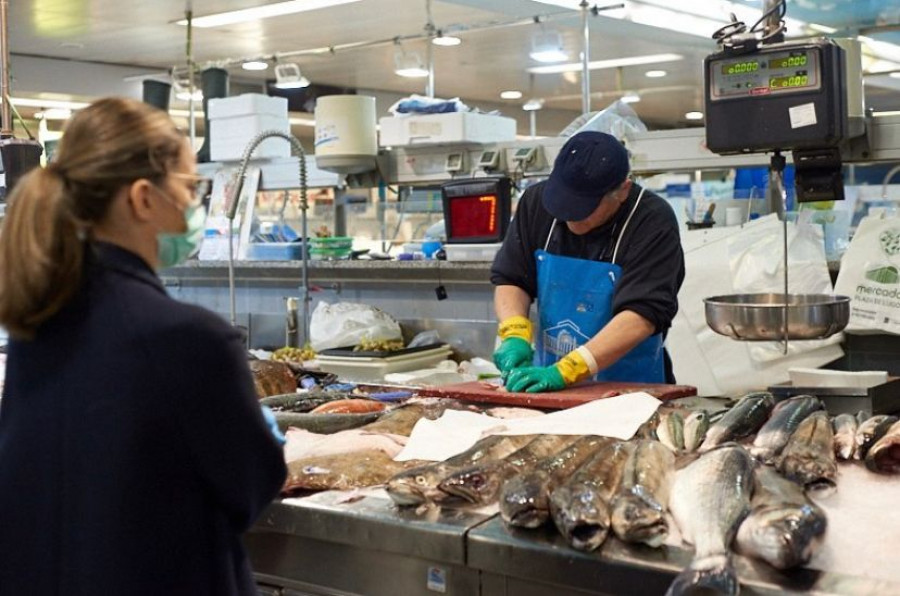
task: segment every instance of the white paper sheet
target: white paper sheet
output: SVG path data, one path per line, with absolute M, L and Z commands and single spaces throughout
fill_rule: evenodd
M 422 419 L 416 424 L 404 449 L 394 458 L 397 462 L 418 459 L 432 461 L 442 461 L 467 449 L 482 437 L 490 435 L 564 434 L 609 436 L 624 440 L 631 439 L 640 426 L 650 418 L 662 402 L 647 393 L 639 392 L 592 401 L 583 405 L 541 416 L 515 419 L 500 419 L 464 411 L 448 410 L 436 421 Z

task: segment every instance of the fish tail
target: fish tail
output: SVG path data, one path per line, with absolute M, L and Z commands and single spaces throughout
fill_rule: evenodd
M 729 555 L 725 554 L 717 554 L 695 560 L 674 579 L 665 596 L 679 596 L 692 593 L 699 588 L 704 588 L 728 596 L 736 596 L 739 592 L 739 583 Z

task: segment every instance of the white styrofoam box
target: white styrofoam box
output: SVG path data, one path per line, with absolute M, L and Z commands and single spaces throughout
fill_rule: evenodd
M 286 99 L 256 94 L 246 94 L 241 96 L 213 99 L 209 100 L 210 136 L 210 156 L 213 161 L 237 161 L 242 159 L 244 151 L 253 138 L 260 133 L 267 130 L 276 130 L 290 134 L 290 128 Z M 291 147 L 289 142 L 281 138 L 273 138 L 263 141 L 253 152 L 253 158 L 286 158 L 291 156 Z
M 514 141 L 516 137 L 516 120 L 507 117 L 470 112 L 454 112 L 442 114 L 418 114 L 394 117 L 384 117 L 379 120 L 381 146 L 398 146 L 469 142 L 476 143 L 485 143 Z
M 474 244 L 459 244 L 445 243 L 443 247 L 448 261 L 493 261 L 496 254 L 502 245 L 502 243 Z
M 448 358 L 452 353 L 452 348 L 447 344 L 431 349 L 399 356 L 379 358 L 371 357 L 348 357 L 319 355 L 318 360 L 321 370 L 333 373 L 343 380 L 361 382 L 382 380 L 385 374 L 396 372 L 402 372 L 431 367 Z
M 300 187 L 299 157 L 292 156 L 284 158 L 275 158 L 264 161 L 259 164 L 261 174 L 260 183 L 260 188 L 267 190 L 289 188 L 287 189 Z
M 844 371 L 824 369 L 800 368 L 790 368 L 788 372 L 792 385 L 799 387 L 867 388 L 887 383 L 888 375 L 886 371 Z

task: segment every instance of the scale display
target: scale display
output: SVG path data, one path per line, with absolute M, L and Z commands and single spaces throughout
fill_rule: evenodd
M 456 181 L 444 184 L 442 190 L 446 238 L 448 243 L 473 243 L 498 242 L 503 239 L 509 222 L 511 207 L 511 180 L 507 177 L 497 177 L 480 179 Z
M 801 90 L 812 90 L 819 89 L 821 85 L 821 66 L 818 52 L 814 49 L 800 49 L 773 53 L 760 54 L 753 57 L 723 58 L 709 62 L 710 100 L 715 101 L 754 96 L 791 93 Z
M 466 238 L 490 236 L 496 235 L 498 224 L 497 218 L 498 206 L 498 197 L 494 194 L 464 197 L 454 197 L 450 203 L 449 210 L 450 223 L 456 238 Z

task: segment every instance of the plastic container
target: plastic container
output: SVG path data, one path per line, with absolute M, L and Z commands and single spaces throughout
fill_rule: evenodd
M 449 358 L 452 353 L 451 347 L 445 344 L 434 348 L 396 356 L 380 357 L 371 357 L 347 356 L 349 357 L 319 355 L 318 360 L 321 370 L 333 373 L 343 380 L 358 382 L 382 381 L 385 374 L 415 370 L 432 367 L 438 363 Z
M 310 258 L 315 259 L 336 259 L 345 257 L 351 254 L 353 237 L 325 237 L 323 238 L 309 238 L 310 252 Z
M 376 115 L 376 103 L 374 97 L 359 95 L 331 95 L 318 98 L 316 103 L 315 114 L 315 155 L 317 166 L 324 170 L 345 174 L 360 173 L 374 169 L 377 152 Z
M 501 116 L 471 112 L 454 112 L 441 114 L 419 114 L 395 117 L 384 117 L 379 120 L 381 146 L 427 145 L 434 144 L 467 142 L 482 143 L 516 141 L 516 120 Z
M 302 260 L 303 256 L 303 242 L 257 242 L 248 244 L 247 255 L 247 260 L 270 260 L 274 261 L 291 260 Z

